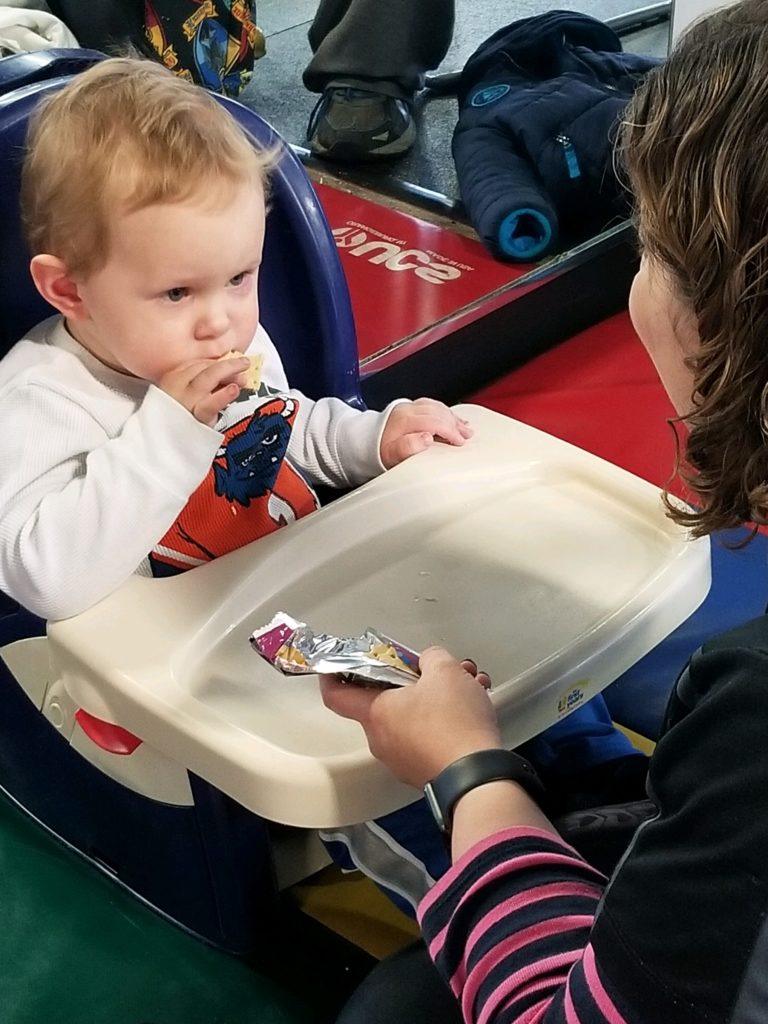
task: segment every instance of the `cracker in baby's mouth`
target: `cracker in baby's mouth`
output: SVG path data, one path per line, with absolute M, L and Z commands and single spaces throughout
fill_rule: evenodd
M 249 355 L 233 350 L 220 357 L 220 359 L 243 358 L 247 358 L 250 364 L 248 368 L 245 372 L 245 383 L 244 387 L 255 392 L 259 390 L 261 383 L 261 377 L 264 358 L 262 354 Z

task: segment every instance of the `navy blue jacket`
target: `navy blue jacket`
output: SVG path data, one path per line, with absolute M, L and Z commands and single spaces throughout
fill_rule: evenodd
M 493 254 L 503 259 L 532 260 L 556 249 L 561 228 L 568 230 L 599 229 L 627 209 L 627 199 L 613 169 L 613 145 L 620 116 L 643 75 L 660 61 L 623 52 L 619 38 L 608 26 L 586 15 L 560 10 L 516 22 L 496 32 L 475 52 L 464 67 L 459 86 L 459 119 L 453 138 L 453 150 L 463 201 L 475 229 Z

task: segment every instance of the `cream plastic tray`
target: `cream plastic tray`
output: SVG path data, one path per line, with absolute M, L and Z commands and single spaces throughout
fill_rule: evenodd
M 472 656 L 494 679 L 493 695 L 509 745 L 524 741 L 600 691 L 687 618 L 705 597 L 710 581 L 708 541 L 692 542 L 665 517 L 657 488 L 581 450 L 503 416 L 471 405 L 457 408 L 475 427 L 475 437 L 461 450 L 439 444 L 297 524 L 187 574 L 164 580 L 135 579 L 85 614 L 49 626 L 54 662 L 70 698 L 90 713 L 123 726 L 264 817 L 297 826 L 337 826 L 384 813 L 416 797 L 370 757 L 361 727 L 324 709 L 315 677 L 283 678 L 251 651 L 248 634 L 281 609 L 328 632 L 354 633 L 372 624 L 415 649 L 441 642 L 459 656 Z

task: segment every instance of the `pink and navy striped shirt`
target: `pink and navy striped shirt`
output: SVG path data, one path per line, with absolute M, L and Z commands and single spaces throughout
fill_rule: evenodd
M 444 875 L 421 903 L 419 917 L 431 956 L 459 999 L 467 1024 L 767 1024 L 768 1014 L 768 614 L 703 645 L 675 683 L 649 772 L 649 789 L 659 814 L 639 828 L 609 883 L 556 835 L 535 829 L 511 828 L 485 839 L 468 852 Z
M 459 1000 L 465 1020 L 470 1024 L 636 1024 L 621 1012 L 600 973 L 589 938 L 606 879 L 559 838 L 545 831 L 531 828 L 511 828 L 485 839 L 467 852 L 434 887 L 419 906 L 419 920 L 432 958 Z

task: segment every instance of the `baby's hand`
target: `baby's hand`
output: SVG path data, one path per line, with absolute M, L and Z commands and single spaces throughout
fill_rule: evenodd
M 380 456 L 385 468 L 390 469 L 406 459 L 428 448 L 437 439 L 460 447 L 474 432 L 466 421 L 459 418 L 443 403 L 427 398 L 423 398 L 396 406 L 391 412 L 381 439 Z
M 242 380 L 238 381 L 250 365 L 247 357 L 222 360 L 202 360 L 185 364 L 167 373 L 157 382 L 157 386 L 183 405 L 198 421 L 213 427 L 221 411 L 237 397 L 241 388 Z

